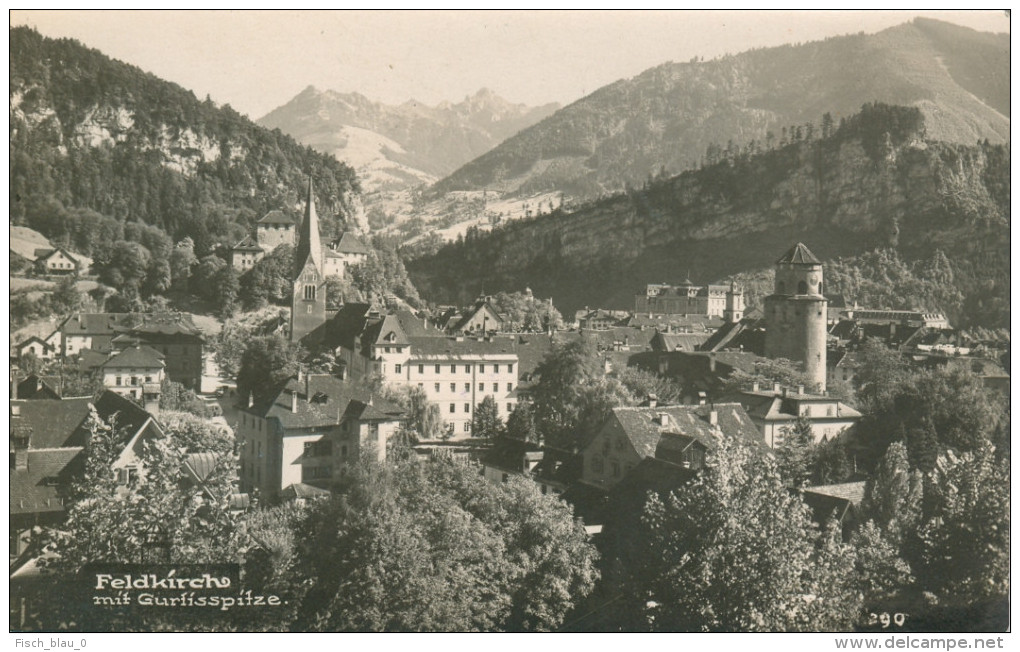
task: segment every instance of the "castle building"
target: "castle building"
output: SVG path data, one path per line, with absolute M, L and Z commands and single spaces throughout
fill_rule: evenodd
M 311 179 L 309 179 L 304 219 L 300 227 L 299 240 L 294 258 L 295 263 L 290 330 L 290 338 L 292 342 L 297 342 L 323 324 L 326 319 L 326 303 L 325 280 L 323 272 L 323 249 L 321 245 L 317 214 L 315 210 Z
M 820 392 L 825 390 L 826 378 L 827 300 L 823 293 L 823 275 L 822 264 L 803 243 L 798 243 L 777 261 L 774 293 L 765 298 L 765 356 L 771 358 L 783 358 L 802 363 L 806 374 L 813 384 L 812 388 Z
M 725 317 L 728 311 L 734 313 L 739 312 L 742 319 L 743 307 L 743 293 L 732 284 L 728 287 L 723 285 L 696 286 L 688 279 L 678 285 L 658 284 L 647 284 L 645 294 L 635 295 L 635 313 L 675 315 L 705 315 L 717 317 Z
M 238 273 L 243 273 L 255 266 L 255 264 L 265 256 L 265 250 L 249 235 L 244 238 L 236 244 L 230 250 L 230 263 L 232 268 L 238 271 Z
M 265 253 L 269 253 L 278 246 L 284 244 L 294 245 L 296 229 L 294 219 L 279 210 L 273 210 L 268 213 L 256 223 L 256 235 L 257 243 Z
M 743 318 L 745 305 L 742 289 L 737 287 L 735 283 L 731 282 L 730 288 L 726 295 L 726 305 L 723 316 L 725 322 L 733 324 L 740 322 Z

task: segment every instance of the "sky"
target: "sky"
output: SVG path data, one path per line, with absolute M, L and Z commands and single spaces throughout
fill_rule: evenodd
M 847 33 L 873 33 L 923 15 L 983 31 L 1010 32 L 1009 18 L 1001 11 L 613 11 L 606 10 L 516 11 L 196 11 L 20 11 L 10 11 L 11 26 L 29 25 L 49 37 L 69 37 L 193 91 L 202 100 L 206 95 L 255 119 L 286 103 L 310 84 L 322 90 L 357 92 L 373 100 L 395 105 L 412 99 L 432 105 L 445 101 L 457 102 L 485 86 L 510 101 L 536 105 L 552 102 L 569 103 L 609 83 L 669 61 L 686 61 L 696 56 L 708 59 L 754 48 L 810 41 Z

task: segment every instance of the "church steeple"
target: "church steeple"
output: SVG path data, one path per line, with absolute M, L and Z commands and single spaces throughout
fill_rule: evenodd
M 317 271 L 322 272 L 322 257 L 323 253 L 320 238 L 317 214 L 315 208 L 311 176 L 308 178 L 307 195 L 304 217 L 299 232 L 299 238 L 294 258 L 295 266 L 295 278 L 301 274 L 310 260 Z
M 304 219 L 299 230 L 299 239 L 295 253 L 295 265 L 293 284 L 290 336 L 291 342 L 297 342 L 322 325 L 326 319 L 326 296 L 322 262 L 323 252 L 320 241 L 318 221 L 314 205 L 312 182 L 309 177 L 308 190 Z

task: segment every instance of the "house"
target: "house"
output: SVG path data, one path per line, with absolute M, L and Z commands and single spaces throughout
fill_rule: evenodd
M 197 390 L 201 387 L 204 360 L 203 351 L 205 340 L 203 332 L 197 327 L 189 314 L 183 313 L 176 313 L 168 315 L 140 314 L 131 325 L 120 325 L 115 327 L 118 333 L 111 341 L 112 347 L 117 350 L 140 345 L 147 346 L 158 351 L 163 355 L 166 366 L 166 374 L 170 380 L 177 382 L 190 389 Z
M 256 244 L 260 246 L 265 253 L 269 253 L 278 246 L 284 244 L 295 246 L 297 220 L 292 216 L 286 214 L 279 210 L 274 210 L 269 212 L 256 223 Z
M 793 391 L 776 383 L 771 388 L 763 390 L 758 383 L 754 383 L 749 391 L 739 392 L 725 399 L 739 402 L 753 421 L 767 445 L 773 448 L 782 442 L 786 431 L 793 426 L 800 416 L 810 421 L 814 442 L 821 442 L 833 439 L 845 430 L 855 425 L 862 417 L 861 413 L 830 395 L 805 393 L 803 386 L 799 386 Z
M 257 401 L 250 396 L 247 405 L 240 406 L 237 439 L 240 449 L 240 481 L 242 493 L 256 492 L 268 500 L 281 498 L 290 486 L 304 484 L 327 490 L 337 478 L 344 474 L 348 466 L 370 451 L 380 460 L 385 459 L 388 443 L 405 418 L 402 409 L 346 382 L 325 374 L 303 374 L 290 379 L 272 391 L 268 398 Z M 295 487 L 290 492 L 301 492 L 301 487 Z
M 334 241 L 324 250 L 323 270 L 325 276 L 338 276 L 342 278 L 346 276 L 346 270 L 350 267 L 356 266 L 366 262 L 371 251 L 359 238 L 350 232 L 344 232 L 341 237 Z
M 72 483 L 84 473 L 84 452 L 89 434 L 88 421 L 92 407 L 103 421 L 115 427 L 118 454 L 113 465 L 120 483 L 126 485 L 139 478 L 139 465 L 144 442 L 163 435 L 162 428 L 153 416 L 134 403 L 112 392 L 106 391 L 94 403 L 90 397 L 65 399 L 11 400 L 10 538 L 12 558 L 23 554 L 30 545 L 33 528 L 58 526 L 65 517 Z
M 84 274 L 87 270 L 81 258 L 60 247 L 54 249 L 50 248 L 39 248 L 34 251 L 36 268 L 41 273 L 56 275 L 75 275 Z
M 860 363 L 856 351 L 838 350 L 831 353 L 827 358 L 827 383 L 830 387 L 836 383 L 852 383 L 857 369 Z
M 153 404 L 158 405 L 161 384 L 166 376 L 164 358 L 163 354 L 147 346 L 136 346 L 112 354 L 99 368 L 103 384 L 110 391 L 143 403 L 148 406 Z
M 849 540 L 850 536 L 860 521 L 859 509 L 865 495 L 865 481 L 859 481 L 830 485 L 819 485 L 804 488 L 800 490 L 802 498 L 811 510 L 812 514 L 812 520 L 819 525 L 823 525 L 833 518 L 840 525 L 844 540 Z
M 48 342 L 37 336 L 34 335 L 17 344 L 15 348 L 17 357 L 20 359 L 30 353 L 40 360 L 52 360 L 55 354 L 55 348 Z
M 481 462 L 483 469 L 483 474 L 486 479 L 495 483 L 506 482 L 511 475 L 521 475 L 530 476 L 538 464 L 542 461 L 544 454 L 541 447 L 533 443 L 508 437 L 497 437 L 492 446 L 482 457 Z
M 703 463 L 705 455 L 714 448 L 721 437 L 740 437 L 749 441 L 760 442 L 762 438 L 749 417 L 739 403 L 720 403 L 715 405 L 624 407 L 615 408 L 599 430 L 580 451 L 583 462 L 581 482 L 608 491 L 649 456 L 695 471 Z
M 34 374 L 30 374 L 20 382 L 16 376 L 12 381 L 12 399 L 33 400 L 52 400 L 61 398 L 60 394 L 51 383 Z
M 697 351 L 708 339 L 709 335 L 707 332 L 703 333 L 669 333 L 657 332 L 651 340 L 650 345 L 653 351 L 667 352 L 670 351 Z
M 515 340 L 511 337 L 481 337 L 447 336 L 435 329 L 429 328 L 409 311 L 399 310 L 386 314 L 374 311 L 366 304 L 347 304 L 327 323 L 321 347 L 334 351 L 352 379 L 378 373 L 387 384 L 416 386 L 424 391 L 429 401 L 439 405 L 445 421 L 456 439 L 470 437 L 474 410 L 487 396 L 494 398 L 500 418 L 505 420 L 513 410 L 517 400 L 516 392 L 518 365 Z
M 239 273 L 243 273 L 252 268 L 260 260 L 265 256 L 266 251 L 252 236 L 248 235 L 233 246 L 230 250 L 230 261 L 231 267 Z
M 619 311 L 612 311 L 600 309 L 596 309 L 586 313 L 578 319 L 579 325 L 579 329 L 599 331 L 611 329 L 615 326 L 619 325 L 621 321 L 627 318 L 626 314 Z
M 503 327 L 503 320 L 488 301 L 484 299 L 479 301 L 470 309 L 460 316 L 458 320 L 450 324 L 447 329 L 452 333 L 469 335 L 480 334 L 488 334 L 501 331 Z

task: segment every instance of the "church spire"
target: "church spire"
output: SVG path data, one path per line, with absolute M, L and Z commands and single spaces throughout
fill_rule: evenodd
M 295 256 L 295 276 L 300 275 L 310 260 L 318 272 L 322 270 L 322 253 L 317 215 L 315 209 L 311 176 L 308 180 L 305 214 L 299 232 L 299 239 Z

